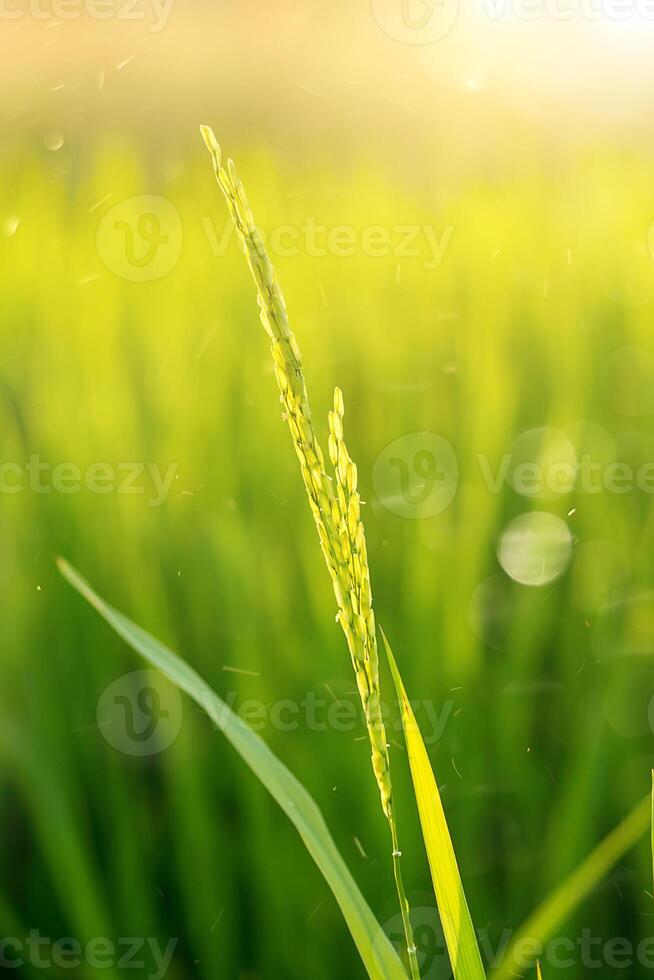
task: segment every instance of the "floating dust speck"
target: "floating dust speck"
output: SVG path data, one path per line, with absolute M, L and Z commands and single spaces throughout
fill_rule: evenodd
M 94 204 L 90 207 L 88 213 L 90 214 L 100 207 L 105 203 L 111 199 L 112 195 L 111 193 L 108 193 Z
M 43 140 L 45 148 L 51 152 L 55 152 L 62 148 L 64 144 L 64 137 L 62 133 L 58 132 L 50 132 L 45 135 Z
M 309 916 L 306 922 L 310 922 L 311 920 L 317 913 L 324 903 L 321 901 L 314 909 Z
M 3 234 L 7 237 L 12 237 L 16 232 L 20 223 L 20 218 L 16 216 L 10 216 L 4 221 L 3 226 Z
M 324 682 L 323 685 L 332 699 L 332 700 L 335 704 L 338 700 L 332 688 L 328 683 Z

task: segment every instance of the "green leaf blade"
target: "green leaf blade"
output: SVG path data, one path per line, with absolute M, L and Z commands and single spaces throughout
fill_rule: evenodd
M 187 663 L 102 599 L 69 563 L 60 558 L 57 564 L 62 575 L 97 611 L 105 620 L 132 648 L 201 706 L 210 718 L 223 733 L 291 820 L 335 896 L 368 973 L 373 980 L 406 980 L 406 973 L 396 952 L 363 897 L 336 847 L 317 805 L 302 785 L 275 755 L 262 739 L 250 729 Z
M 499 966 L 491 975 L 491 980 L 515 980 L 526 972 L 526 968 L 516 961 L 516 950 L 526 938 L 543 946 L 554 936 L 567 919 L 592 892 L 618 860 L 646 833 L 650 825 L 652 802 L 649 793 L 628 815 L 624 820 L 605 837 L 575 870 L 542 902 L 517 931 Z
M 413 784 L 438 907 L 455 980 L 484 980 L 485 975 L 476 935 L 470 914 L 440 796 L 428 755 L 388 640 L 382 631 L 383 638 L 399 702 Z

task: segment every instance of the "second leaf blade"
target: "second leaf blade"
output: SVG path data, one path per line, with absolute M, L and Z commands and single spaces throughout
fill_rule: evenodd
M 429 758 L 395 660 L 387 639 L 382 630 L 383 638 L 399 702 L 412 779 L 440 917 L 455 980 L 484 980 L 485 975 L 475 932 L 464 891 L 440 796 Z

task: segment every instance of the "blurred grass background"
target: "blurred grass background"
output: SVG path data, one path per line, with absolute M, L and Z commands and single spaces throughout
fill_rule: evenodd
M 495 946 L 647 791 L 653 760 L 650 704 L 654 689 L 651 494 L 574 491 L 530 499 L 506 485 L 492 494 L 483 479 L 479 454 L 495 469 L 523 433 L 545 427 L 558 450 L 638 467 L 653 460 L 654 374 L 654 266 L 647 241 L 654 208 L 648 133 L 570 141 L 570 130 L 544 154 L 551 131 L 482 92 L 483 110 L 448 90 L 436 114 L 455 104 L 449 149 L 422 102 L 415 114 L 378 107 L 355 125 L 336 99 L 318 126 L 320 99 L 265 101 L 266 72 L 241 90 L 232 64 L 217 69 L 220 86 L 201 90 L 202 69 L 165 121 L 108 99 L 98 117 L 74 93 L 65 111 L 22 82 L 8 118 L 12 134 L 0 157 L 0 385 L 2 461 L 23 466 L 34 453 L 52 465 L 143 462 L 177 466 L 172 492 L 155 508 L 143 494 L 0 493 L 2 660 L 0 668 L 1 852 L 0 922 L 3 935 L 108 936 L 180 937 L 168 977 L 316 980 L 361 972 L 336 906 L 291 828 L 206 719 L 186 703 L 179 736 L 166 751 L 139 759 L 110 747 L 96 723 L 96 705 L 107 685 L 141 665 L 57 577 L 51 558 L 60 552 L 80 568 L 109 600 L 185 656 L 225 698 L 279 700 L 353 698 L 353 680 L 277 396 L 251 284 L 235 242 L 214 253 L 228 220 L 196 128 L 210 121 L 236 160 L 260 225 L 269 234 L 287 224 L 300 231 L 293 254 L 273 253 L 306 366 L 314 414 L 323 433 L 334 384 L 344 388 L 348 445 L 359 466 L 377 615 L 392 641 L 410 694 L 451 712 L 441 739 L 431 749 L 475 921 Z M 304 718 L 292 733 L 267 724 L 262 734 L 318 800 L 340 848 L 382 922 L 395 917 L 388 842 L 369 768 L 364 729 L 313 731 Z M 393 440 L 429 430 L 446 438 L 457 453 L 459 486 L 451 506 L 434 516 L 410 521 L 389 510 L 372 478 L 374 462 Z M 142 283 L 108 269 L 98 227 L 113 207 L 140 194 L 163 196 L 180 214 L 179 257 L 164 277 Z M 651 933 L 651 860 L 644 840 L 565 929 L 637 942 Z M 543 587 L 521 586 L 498 564 L 497 547 L 510 520 L 535 508 L 565 520 L 573 538 L 573 556 L 562 574 Z M 424 238 L 418 255 L 367 255 L 359 236 L 372 226 L 393 229 L 420 224 L 451 234 L 441 263 L 431 270 Z M 398 738 L 394 738 L 395 777 L 406 789 L 400 817 L 408 888 L 418 908 L 431 888 Z M 301 230 L 308 221 L 356 230 L 354 255 L 311 254 Z M 201 20 L 164 38 L 187 61 L 189 36 L 203 44 Z M 273 66 L 275 39 L 257 5 L 257 33 Z M 602 978 L 647 976 L 643 966 L 604 968 Z M 102 66 L 85 39 L 71 65 L 83 65 Z M 489 146 L 489 105 L 504 135 Z M 394 141 L 383 153 L 384 140 L 415 131 L 415 144 Z M 130 56 L 122 34 L 107 41 Z M 62 62 L 43 76 L 55 85 Z M 153 95 L 143 78 L 132 93 Z M 578 980 L 579 965 L 556 974 Z M 324 27 L 311 6 L 310 29 Z

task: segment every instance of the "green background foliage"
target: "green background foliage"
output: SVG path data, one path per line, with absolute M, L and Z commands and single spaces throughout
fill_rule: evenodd
M 64 554 L 118 607 L 177 651 L 235 708 L 249 700 L 356 699 L 351 670 L 278 398 L 249 277 L 235 243 L 214 255 L 206 227 L 221 235 L 228 221 L 202 146 L 198 145 L 172 162 L 135 149 L 103 147 L 79 160 L 68 143 L 57 153 L 17 151 L 0 162 L 0 216 L 21 218 L 17 229 L 0 237 L 0 385 L 2 461 L 24 464 L 33 453 L 52 464 L 175 463 L 178 475 L 163 505 L 151 508 L 144 494 L 22 491 L 0 494 L 2 641 L 0 684 L 2 875 L 0 913 L 4 935 L 137 936 L 180 937 L 169 978 L 322 980 L 362 972 L 335 903 L 284 817 L 207 719 L 187 701 L 178 738 L 164 752 L 138 759 L 109 746 L 96 724 L 96 705 L 107 685 L 141 665 L 57 576 L 51 555 Z M 303 232 L 295 254 L 273 254 L 304 359 L 317 428 L 323 433 L 335 383 L 345 391 L 349 450 L 358 463 L 377 616 L 391 640 L 410 697 L 452 707 L 441 740 L 429 746 L 475 923 L 496 945 L 648 791 L 653 758 L 648 709 L 653 683 L 652 507 L 649 493 L 573 492 L 532 499 L 506 485 L 493 494 L 484 481 L 479 454 L 496 470 L 520 433 L 542 426 L 569 433 L 576 450 L 641 465 L 651 456 L 654 268 L 646 244 L 653 209 L 650 166 L 635 154 L 594 153 L 563 170 L 442 182 L 428 170 L 401 173 L 370 159 L 337 172 L 328 161 L 301 161 L 236 142 L 232 152 L 264 232 L 286 225 L 391 229 L 414 223 L 453 230 L 441 265 L 426 270 L 427 255 L 309 254 Z M 396 916 L 386 828 L 369 768 L 365 729 L 315 731 L 301 712 L 296 731 L 281 731 L 267 713 L 262 735 L 318 801 L 341 852 L 381 922 Z M 178 209 L 182 231 L 180 259 L 168 274 L 150 283 L 121 278 L 105 266 L 95 236 L 110 207 L 141 193 L 162 195 Z M 457 453 L 459 481 L 452 505 L 433 517 L 406 520 L 385 507 L 372 478 L 374 461 L 394 439 L 428 430 L 446 438 Z M 645 839 L 567 925 L 565 934 L 642 939 L 649 931 L 651 861 Z M 566 520 L 575 539 L 570 566 L 550 585 L 532 588 L 514 582 L 497 563 L 498 540 L 511 519 L 535 508 Z M 407 886 L 413 906 L 429 905 L 430 882 L 397 723 L 391 743 Z M 645 966 L 603 971 L 602 978 L 647 976 Z M 623 372 L 614 353 L 625 348 L 640 370 Z M 555 971 L 560 980 L 579 980 L 579 966 Z

